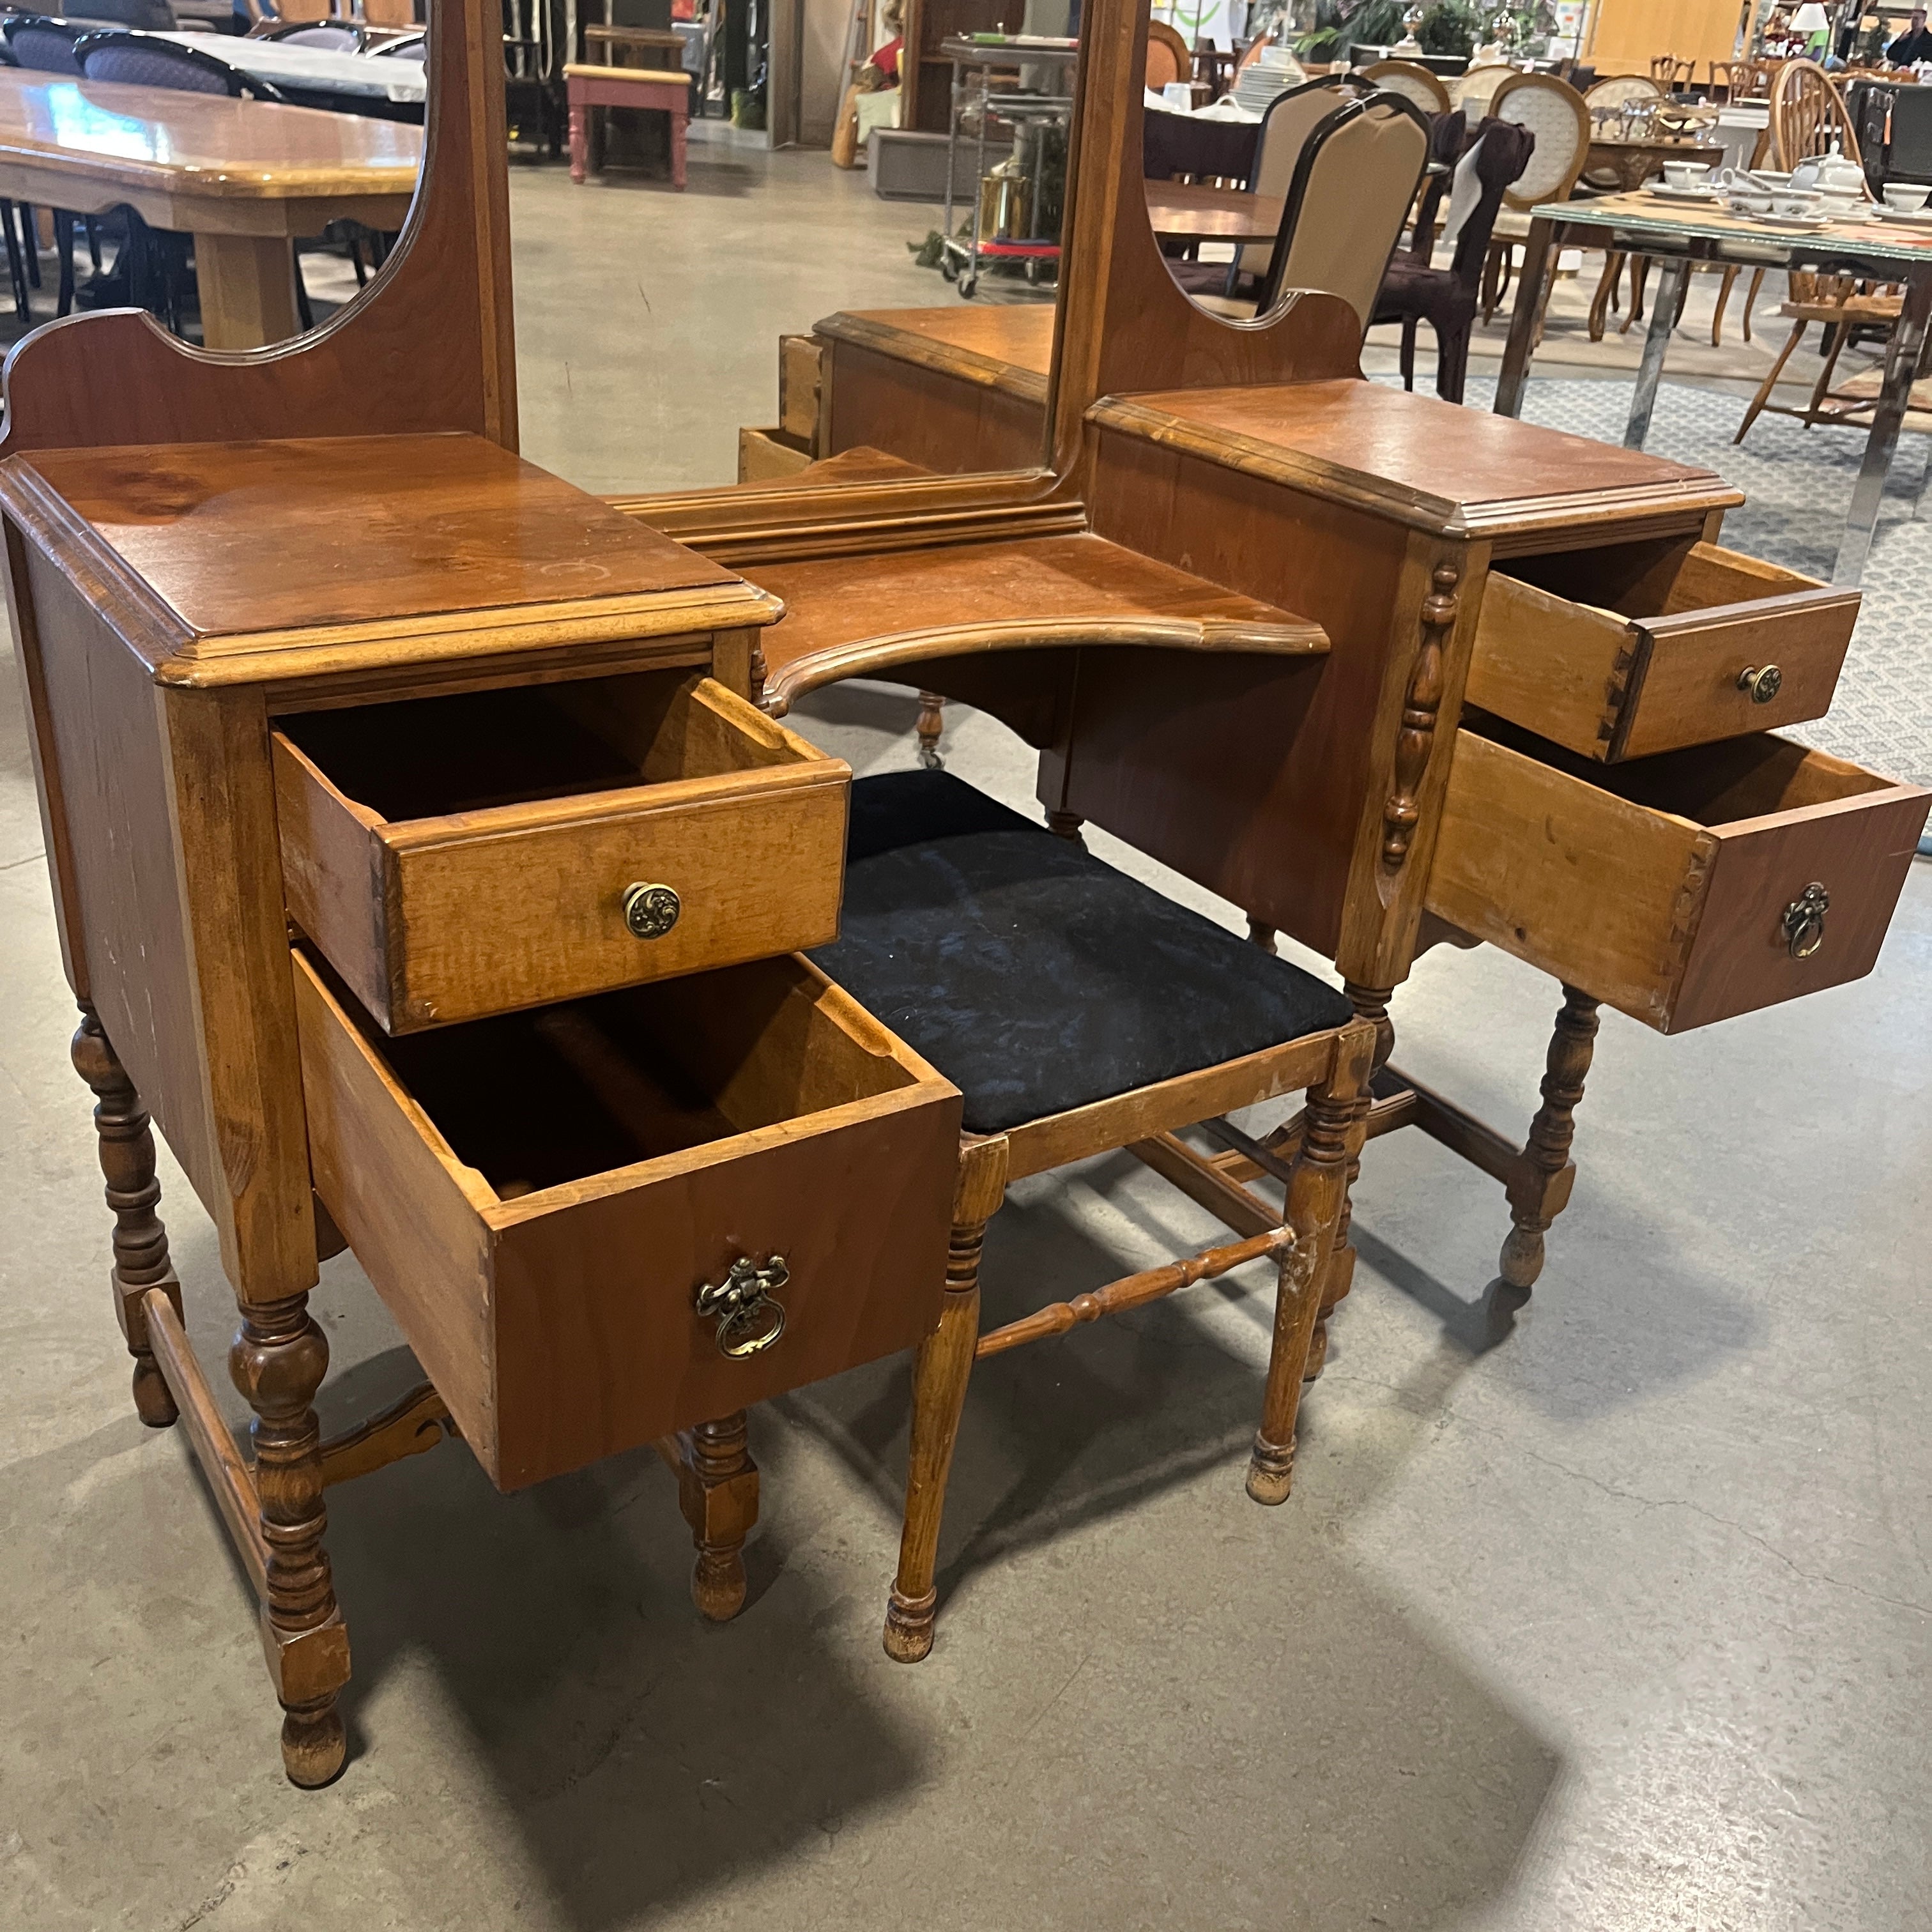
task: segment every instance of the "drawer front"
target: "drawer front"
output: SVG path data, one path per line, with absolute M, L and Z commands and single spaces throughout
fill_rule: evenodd
M 298 1026 L 315 1186 L 493 1480 L 507 1490 L 555 1475 L 920 1342 L 938 1321 L 958 1158 L 958 1094 L 802 962 L 769 962 L 770 973 L 811 984 L 874 1041 L 850 1045 L 855 1056 L 886 1049 L 910 1072 L 900 1088 L 519 1198 L 498 1199 L 482 1174 L 464 1164 L 314 966 L 294 956 Z M 788 1278 L 773 1292 L 785 1315 L 783 1332 L 770 1348 L 735 1359 L 720 1347 L 719 1318 L 698 1313 L 698 1287 L 723 1280 L 736 1259 L 766 1264 L 782 1256 Z
M 796 476 L 814 460 L 810 443 L 789 436 L 782 428 L 741 426 L 739 430 L 737 482 L 740 484 L 770 481 Z
M 1584 755 L 1608 761 L 1641 757 L 1804 722 L 1828 710 L 1858 609 L 1858 592 L 1823 585 L 1712 545 L 1696 544 L 1682 563 L 1664 615 L 1628 618 L 1495 572 L 1488 579 L 1467 690 L 1468 700 Z
M 806 949 L 828 941 L 838 931 L 850 773 L 720 687 L 710 685 L 694 703 L 722 762 L 735 732 L 758 735 L 760 766 L 397 822 L 386 820 L 337 788 L 326 772 L 281 731 L 272 736 L 286 898 L 291 915 L 387 1030 L 396 1034 Z M 638 908 L 628 910 L 633 886 L 669 887 Z
M 1790 794 L 1811 802 L 1709 826 L 1660 805 L 1621 797 L 1580 776 L 1465 729 L 1459 736 L 1426 898 L 1428 910 L 1664 1032 L 1680 1031 L 1863 976 L 1874 964 L 1925 819 L 1929 796 L 1773 740 L 1760 741 L 1796 768 Z M 1800 957 L 1786 928 L 1786 912 L 1815 881 L 1828 896 L 1822 944 Z M 1832 785 L 1847 789 L 1845 796 L 1815 796 Z

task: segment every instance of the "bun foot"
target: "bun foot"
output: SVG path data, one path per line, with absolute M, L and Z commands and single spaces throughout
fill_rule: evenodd
M 884 1631 L 884 1648 L 895 1661 L 910 1664 L 922 1660 L 928 1654 L 933 1646 L 936 1611 L 936 1591 L 928 1592 L 923 1597 L 909 1603 L 895 1590 L 890 1600 Z
M 693 1601 L 700 1614 L 707 1621 L 720 1623 L 732 1620 L 743 1608 L 747 1593 L 746 1572 L 740 1552 L 736 1548 L 727 1550 L 701 1550 L 693 1568 L 691 1587 Z
M 164 1429 L 174 1424 L 179 1417 L 177 1406 L 160 1369 L 150 1360 L 137 1360 L 133 1374 L 132 1388 L 135 1405 L 141 1421 L 150 1428 Z
M 1293 1442 L 1284 1446 L 1274 1444 L 1257 1435 L 1245 1486 L 1250 1498 L 1265 1506 L 1276 1507 L 1287 1502 L 1291 1492 L 1294 1454 Z
M 340 1773 L 345 1766 L 347 1746 L 344 1726 L 331 1700 L 325 1708 L 316 1712 L 286 1711 L 282 1729 L 281 1748 L 286 1774 L 290 1783 L 302 1789 L 314 1790 L 330 1784 Z
M 1511 1287 L 1522 1290 L 1530 1289 L 1540 1276 L 1545 1259 L 1544 1232 L 1537 1228 L 1519 1226 L 1514 1228 L 1502 1247 L 1498 1268 L 1502 1280 Z

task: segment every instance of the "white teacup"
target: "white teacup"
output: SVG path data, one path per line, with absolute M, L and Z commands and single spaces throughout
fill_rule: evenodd
M 1821 199 L 1816 195 L 1786 192 L 1775 194 L 1772 198 L 1771 212 L 1781 219 L 1815 218 L 1822 213 Z
M 1702 164 L 1681 162 L 1666 162 L 1663 171 L 1666 183 L 1672 188 L 1683 190 L 1710 185 L 1709 170 Z
M 1922 212 L 1932 195 L 1932 187 L 1901 184 L 1888 184 L 1883 190 L 1885 203 L 1888 207 L 1901 212 Z
M 1732 196 L 1730 205 L 1733 212 L 1748 216 L 1768 214 L 1772 210 L 1772 196 L 1768 190 L 1746 190 L 1736 193 Z

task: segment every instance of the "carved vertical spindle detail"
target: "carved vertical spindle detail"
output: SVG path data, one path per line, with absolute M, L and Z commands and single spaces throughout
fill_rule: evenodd
M 1444 561 L 1435 566 L 1431 592 L 1421 604 L 1420 638 L 1405 699 L 1396 752 L 1392 788 L 1384 806 L 1381 866 L 1388 874 L 1399 872 L 1405 863 L 1419 815 L 1418 796 L 1430 754 L 1443 690 L 1443 647 L 1457 620 L 1459 572 L 1454 566 Z
M 746 1412 L 741 1409 L 721 1418 L 699 1424 L 680 1438 L 680 1490 L 681 1508 L 692 1529 L 697 1552 L 691 1586 L 694 1604 L 708 1622 L 728 1622 L 742 1608 L 748 1588 L 742 1549 L 758 1514 L 759 1472 L 749 1453 Z
M 177 1420 L 178 1410 L 149 1346 L 143 1299 L 150 1289 L 161 1288 L 180 1312 L 182 1297 L 170 1260 L 165 1229 L 156 1212 L 160 1193 L 150 1118 L 92 1006 L 82 1004 L 82 1022 L 73 1037 L 70 1054 L 75 1069 L 97 1097 L 94 1115 L 106 1202 L 114 1215 L 112 1282 L 117 1316 L 134 1363 L 132 1394 L 141 1420 L 152 1427 L 166 1427 Z
M 1514 1225 L 1502 1248 L 1498 1270 L 1506 1283 L 1525 1290 L 1534 1285 L 1544 1263 L 1544 1234 L 1567 1197 L 1552 1197 L 1554 1186 L 1568 1166 L 1574 1133 L 1574 1111 L 1582 1100 L 1599 1025 L 1598 1002 L 1567 984 L 1546 1057 L 1546 1072 L 1540 1087 L 1543 1102 L 1532 1124 L 1520 1179 L 1508 1190 Z
M 306 1293 L 275 1301 L 243 1305 L 242 1325 L 230 1351 L 231 1378 L 253 1410 L 254 1472 L 267 1558 L 263 1612 L 271 1667 L 285 1714 L 281 1739 L 285 1766 L 291 1781 L 308 1788 L 326 1783 L 342 1768 L 346 1742 L 334 1700 L 347 1676 L 347 1649 L 323 1540 L 326 1526 L 320 1427 L 312 1402 L 328 1366 L 327 1339 L 308 1312 Z
M 944 760 L 939 748 L 944 724 L 944 698 L 938 693 L 922 690 L 919 694 L 920 707 L 916 724 L 919 762 L 923 769 L 942 770 Z

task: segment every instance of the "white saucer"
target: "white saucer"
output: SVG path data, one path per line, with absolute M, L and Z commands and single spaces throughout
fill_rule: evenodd
M 1870 217 L 1886 222 L 1912 226 L 1932 226 L 1932 207 L 1916 211 L 1899 211 L 1883 205 L 1876 205 L 1868 212 Z
M 1646 191 L 1654 196 L 1668 200 L 1712 203 L 1722 198 L 1724 190 L 1716 188 L 1678 188 L 1661 183 L 1648 185 Z
M 1825 217 L 1787 217 L 1763 214 L 1746 218 L 1757 225 L 1781 232 L 1816 232 L 1832 226 Z

